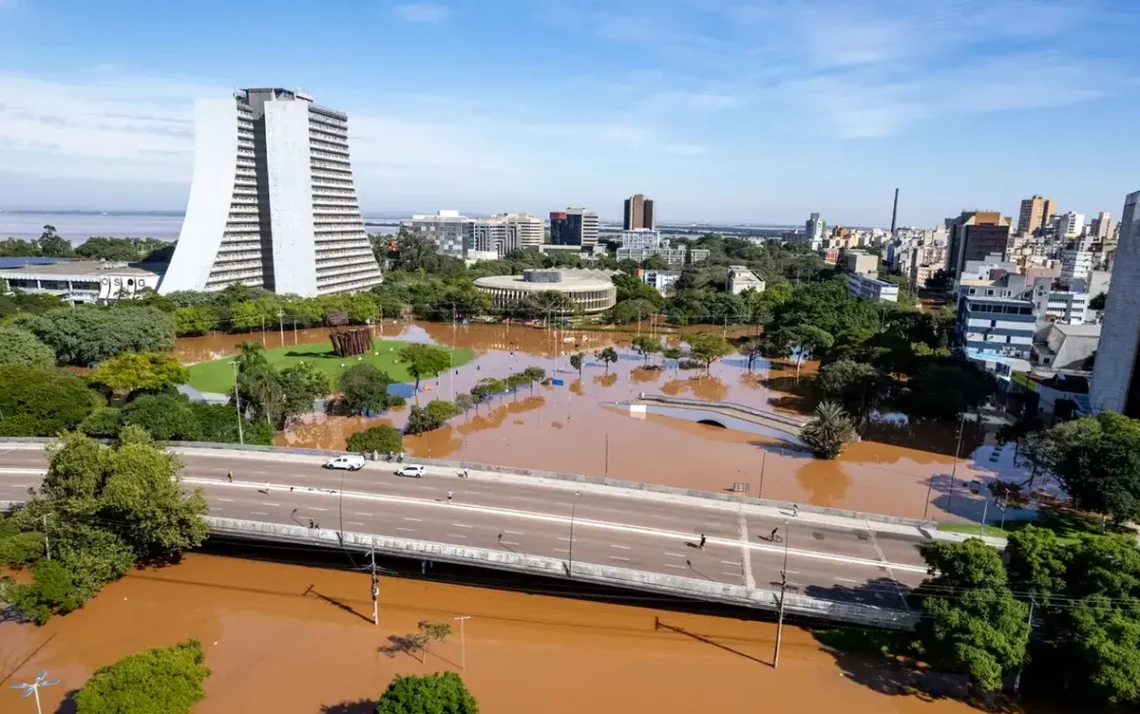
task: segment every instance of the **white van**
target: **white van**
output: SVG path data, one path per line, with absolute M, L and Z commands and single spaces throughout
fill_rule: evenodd
M 354 471 L 359 470 L 365 466 L 365 460 L 363 456 L 359 454 L 348 454 L 333 458 L 326 463 L 324 467 L 330 469 L 344 469 Z

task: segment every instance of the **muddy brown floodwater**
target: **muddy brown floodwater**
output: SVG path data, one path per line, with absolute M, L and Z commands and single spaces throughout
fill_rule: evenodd
M 750 372 L 742 355 L 731 355 L 713 364 L 711 370 L 681 370 L 672 362 L 662 369 L 660 355 L 648 361 L 630 349 L 631 334 L 489 325 L 460 326 L 447 323 L 387 322 L 373 329 L 377 337 L 453 345 L 475 350 L 476 359 L 459 369 L 424 383 L 417 400 L 451 399 L 485 377 L 502 377 L 535 364 L 565 385 L 540 386 L 498 398 L 428 434 L 405 439 L 406 450 L 414 457 L 453 459 L 650 482 L 716 491 L 731 489 L 734 482 L 747 483 L 749 495 L 820 506 L 884 513 L 903 517 L 978 520 L 984 512 L 983 498 L 970 492 L 969 484 L 1021 471 L 1013 463 L 1012 445 L 1004 449 L 966 429 L 960 462 L 954 467 L 955 424 L 910 424 L 900 415 L 891 415 L 867 428 L 865 441 L 851 446 L 835 461 L 814 460 L 770 435 L 725 429 L 654 412 L 639 419 L 613 404 L 644 392 L 735 403 L 805 416 L 814 407 L 810 387 L 815 364 L 795 366 L 758 360 Z M 302 416 L 276 437 L 278 445 L 343 449 L 348 435 L 378 423 L 403 426 L 408 412 L 399 408 L 375 420 L 314 414 Z M 245 339 L 264 339 L 268 347 L 278 346 L 283 336 L 277 331 L 239 335 L 217 335 L 179 340 L 175 354 L 188 363 L 232 353 Z M 289 329 L 283 332 L 286 344 L 327 341 L 327 329 L 300 330 L 295 337 Z M 594 352 L 615 344 L 622 359 L 608 366 L 596 360 Z M 580 374 L 569 366 L 570 354 L 584 352 L 587 361 Z M 665 340 L 673 345 L 681 336 L 665 334 Z M 949 473 L 957 472 L 952 489 Z
M 861 714 L 963 714 L 977 710 L 955 699 L 898 694 L 900 684 L 914 679 L 824 650 L 806 631 L 786 627 L 778 671 L 771 668 L 775 627 L 767 623 L 392 578 L 380 580 L 380 627 L 372 625 L 367 574 L 192 554 L 175 567 L 134 572 L 108 587 L 82 609 L 40 627 L 0 622 L 0 712 L 29 711 L 7 684 L 28 681 L 44 668 L 63 685 L 42 690 L 46 712 L 55 711 L 65 693 L 80 687 L 94 669 L 133 652 L 195 638 L 202 643 L 212 673 L 206 683 L 207 698 L 195 708 L 196 714 L 233 714 L 249 712 L 364 714 L 394 674 L 459 671 L 466 642 L 465 680 L 485 712 L 496 714 L 576 714 L 587 710 L 598 714 L 786 711 Z M 431 648 L 424 664 L 405 652 L 386 652 L 392 637 L 412 632 L 422 618 L 454 625 L 452 638 Z M 467 616 L 462 640 L 454 617 Z M 946 683 L 928 679 L 924 686 L 946 688 Z

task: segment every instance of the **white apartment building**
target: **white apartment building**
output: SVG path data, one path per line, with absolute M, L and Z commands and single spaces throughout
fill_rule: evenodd
M 1083 232 L 1085 220 L 1084 214 L 1073 212 L 1068 213 L 1057 216 L 1058 222 L 1058 234 L 1065 238 L 1074 238 L 1078 236 Z
M 1062 251 L 1061 256 L 1061 278 L 1065 280 L 1087 280 L 1097 263 L 1098 254 L 1089 250 L 1082 250 L 1074 245 Z
M 849 273 L 847 277 L 848 290 L 853 295 L 863 299 L 887 302 L 897 303 L 899 298 L 899 289 L 897 285 L 878 279 L 872 276 L 855 273 Z
M 639 275 L 644 283 L 654 288 L 662 295 L 669 295 L 674 291 L 675 285 L 681 274 L 681 271 L 667 270 L 639 270 Z
M 804 242 L 808 243 L 812 250 L 817 250 L 821 247 L 827 228 L 826 221 L 822 220 L 819 213 L 811 213 L 808 220 L 805 223 L 805 233 Z
M 658 230 L 641 229 L 623 230 L 619 233 L 610 237 L 620 242 L 623 248 L 632 250 L 655 249 L 663 246 L 662 241 L 662 236 Z
M 523 247 L 520 237 L 520 224 L 516 222 L 509 222 L 501 216 L 496 216 L 489 219 L 478 219 L 473 222 L 471 245 L 474 249 L 484 254 L 493 253 L 500 257 Z
M 311 97 L 282 88 L 241 89 L 228 99 L 203 99 L 195 102 L 195 140 L 194 169 L 185 216 L 173 258 L 158 290 L 163 293 L 184 290 L 215 291 L 238 283 L 286 294 L 309 296 L 367 289 L 383 281 L 359 211 L 350 160 L 346 114 L 314 104 Z
M 506 213 L 492 216 L 491 220 L 515 226 L 519 248 L 537 248 L 545 242 L 546 228 L 543 220 L 530 214 L 521 213 Z
M 731 265 L 728 270 L 728 284 L 729 290 L 733 295 L 738 295 L 750 289 L 759 292 L 763 292 L 766 287 L 766 282 L 746 266 L 740 265 Z
M 463 259 L 474 246 L 474 219 L 463 216 L 456 210 L 440 210 L 434 215 L 415 215 L 410 219 L 401 221 L 399 230 L 427 237 L 434 242 L 439 254 Z

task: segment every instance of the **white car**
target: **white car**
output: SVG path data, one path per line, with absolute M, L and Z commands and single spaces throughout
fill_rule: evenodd
M 338 469 L 356 471 L 364 467 L 365 463 L 364 457 L 358 454 L 350 454 L 339 456 L 327 461 L 324 467 L 330 469 Z
M 425 472 L 425 467 L 421 465 L 409 465 L 399 468 L 394 475 L 415 478 L 421 478 Z

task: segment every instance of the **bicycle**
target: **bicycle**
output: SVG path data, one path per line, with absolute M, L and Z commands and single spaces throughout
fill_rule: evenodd
M 783 543 L 784 538 L 776 532 L 772 532 L 774 533 L 769 534 L 765 539 L 773 543 Z

